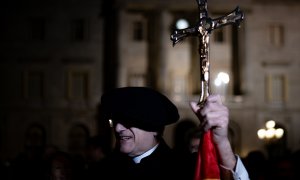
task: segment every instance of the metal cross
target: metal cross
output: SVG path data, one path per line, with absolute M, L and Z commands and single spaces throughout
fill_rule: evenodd
M 244 14 L 238 7 L 233 11 L 227 15 L 214 19 L 208 18 L 207 5 L 207 0 L 196 0 L 198 4 L 199 14 L 200 16 L 199 21 L 195 27 L 189 27 L 185 29 L 176 29 L 171 36 L 171 40 L 173 41 L 173 46 L 180 41 L 189 36 L 199 36 L 199 44 L 200 66 L 201 89 L 201 93 L 198 105 L 202 107 L 206 99 L 209 95 L 209 73 L 210 67 L 209 62 L 210 64 L 209 57 L 209 36 L 212 31 L 223 26 L 231 24 L 239 26 L 241 21 L 244 19 Z

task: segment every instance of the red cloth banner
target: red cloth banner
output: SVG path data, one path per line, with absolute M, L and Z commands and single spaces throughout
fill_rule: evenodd
M 202 139 L 201 138 L 201 143 L 199 147 L 196 164 L 195 169 L 194 180 L 220 180 L 220 171 L 219 166 L 217 153 L 214 145 L 212 141 L 212 134 L 211 130 L 209 131 L 204 133 Z

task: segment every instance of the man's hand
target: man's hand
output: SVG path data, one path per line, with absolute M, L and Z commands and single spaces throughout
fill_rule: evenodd
M 205 131 L 211 130 L 213 134 L 213 141 L 216 146 L 220 159 L 222 165 L 229 169 L 234 170 L 236 163 L 236 159 L 233 153 L 228 136 L 229 113 L 229 111 L 227 107 L 223 105 L 222 100 L 220 95 L 210 95 L 207 99 L 203 108 L 199 107 L 196 102 L 190 102 L 191 107 L 193 111 L 196 115 L 200 121 L 200 127 Z
M 219 95 L 210 95 L 207 99 L 205 105 L 201 110 L 195 101 L 190 103 L 192 109 L 199 119 L 200 121 L 200 127 L 205 131 L 212 130 L 214 143 L 217 144 L 221 143 L 223 140 L 228 138 L 228 131 L 229 115 L 229 111 L 227 107 L 222 104 L 221 96 Z

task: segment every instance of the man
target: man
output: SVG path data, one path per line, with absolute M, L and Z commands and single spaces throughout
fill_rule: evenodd
M 177 159 L 170 147 L 166 144 L 163 138 L 163 134 L 165 126 L 177 122 L 179 118 L 179 114 L 175 105 L 164 95 L 150 88 L 142 87 L 125 87 L 116 89 L 104 94 L 101 98 L 100 111 L 100 116 L 101 120 L 112 122 L 116 137 L 117 142 L 115 150 L 107 160 L 107 164 L 103 172 L 108 179 L 193 179 L 193 170 L 194 160 L 186 164 L 182 164 Z M 210 96 L 204 108 L 200 109 L 195 102 L 191 102 L 190 106 L 200 120 L 200 126 L 205 131 L 212 129 L 213 133 L 213 139 L 220 157 L 220 166 L 224 171 L 231 172 L 236 177 L 242 179 L 247 179 L 248 175 L 243 165 L 238 157 L 233 154 L 227 135 L 228 121 L 228 109 L 222 105 L 221 100 L 219 96 Z

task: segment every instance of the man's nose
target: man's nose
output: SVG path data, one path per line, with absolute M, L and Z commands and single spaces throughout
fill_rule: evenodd
M 126 129 L 126 127 L 120 123 L 117 123 L 115 127 L 115 129 L 118 133 L 119 132 Z

